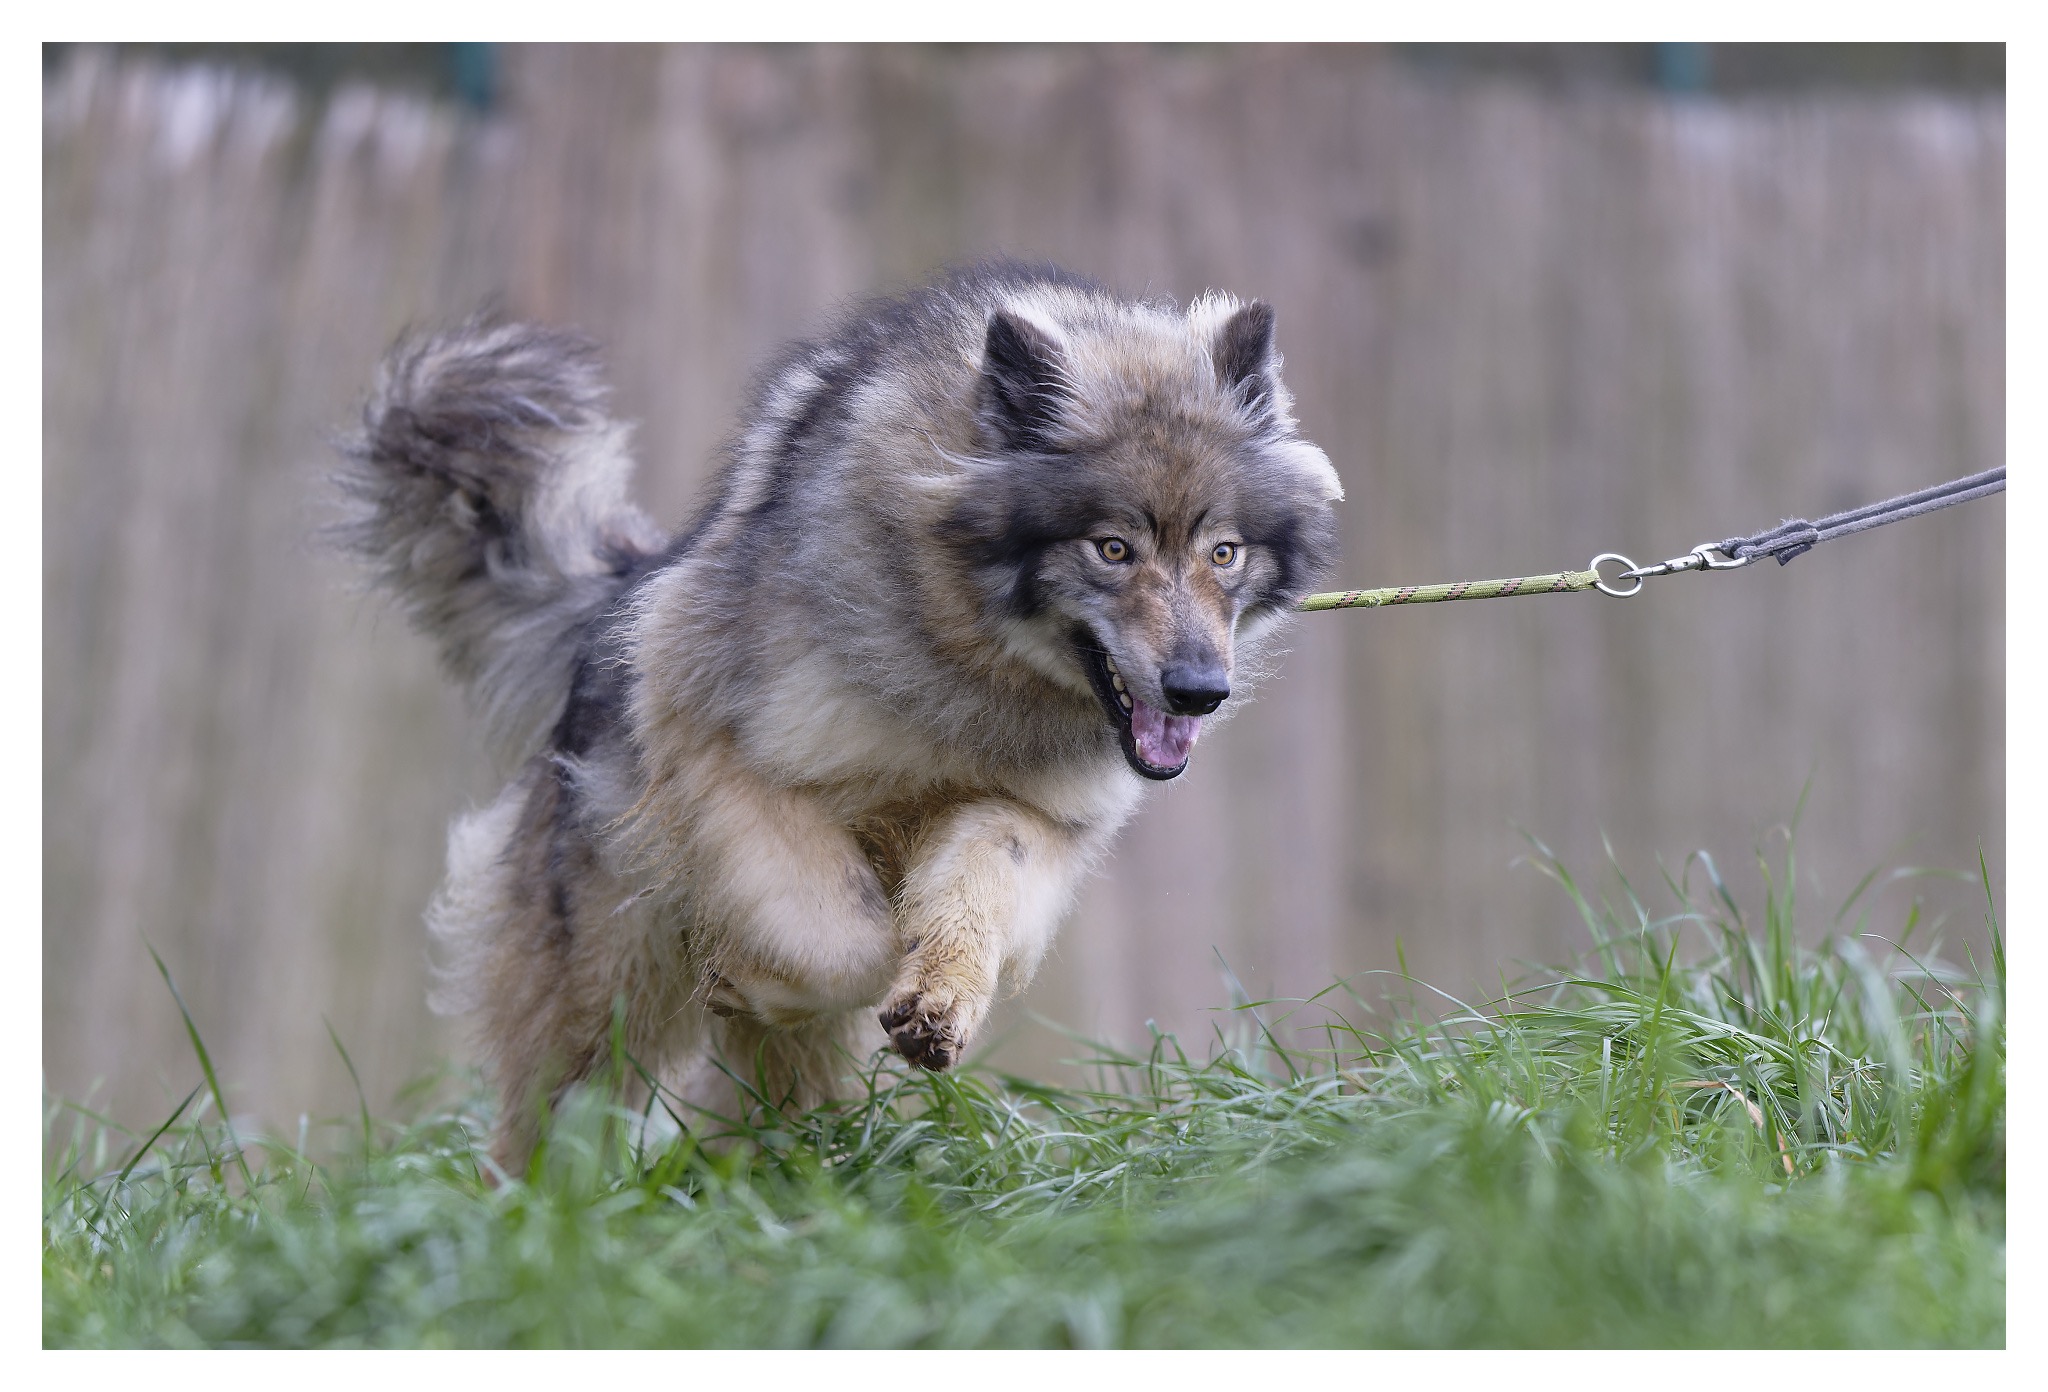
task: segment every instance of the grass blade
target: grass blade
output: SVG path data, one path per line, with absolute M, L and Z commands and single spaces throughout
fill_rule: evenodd
M 177 1106 L 167 1119 L 147 1138 L 119 1172 L 115 1181 L 116 1188 L 125 1183 L 136 1167 L 158 1139 L 166 1133 L 183 1114 L 206 1084 L 202 1083 L 196 1085 Z
M 206 1085 L 219 1111 L 237 1164 L 246 1185 L 253 1189 L 254 1182 L 238 1139 L 235 1135 L 228 1109 L 212 1062 L 191 1014 L 165 962 L 145 937 L 145 945 L 172 995 L 179 1010 L 202 1070 Z
M 363 1138 L 363 1152 L 366 1162 L 373 1152 L 373 1128 L 363 1088 L 357 1071 L 347 1051 L 330 1021 L 323 1013 L 322 1020 L 334 1047 L 341 1058 L 350 1077 L 358 1099 L 360 1120 Z

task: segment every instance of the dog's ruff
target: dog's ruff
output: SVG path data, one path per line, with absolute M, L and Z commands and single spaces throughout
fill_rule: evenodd
M 791 346 L 761 374 L 706 505 L 669 541 L 627 498 L 627 430 L 609 417 L 590 345 L 556 330 L 483 320 L 394 347 L 346 451 L 347 542 L 395 592 L 522 768 L 494 803 L 453 824 L 447 880 L 428 914 L 442 953 L 438 1007 L 474 1015 L 502 1105 L 495 1153 L 507 1170 L 522 1168 L 544 1105 L 609 1058 L 615 1008 L 635 1059 L 679 1077 L 711 1055 L 799 1105 L 832 1094 L 858 1021 L 878 1019 L 907 1059 L 938 1070 L 960 1059 L 999 991 L 1029 981 L 1084 875 L 1152 780 L 1182 772 L 1208 712 L 1243 698 L 1258 643 L 1331 561 L 1339 480 L 1323 453 L 1297 435 L 1266 306 L 1211 294 L 1186 307 L 1127 301 L 1061 271 L 1003 263 L 954 272 L 922 290 L 853 308 L 826 334 Z

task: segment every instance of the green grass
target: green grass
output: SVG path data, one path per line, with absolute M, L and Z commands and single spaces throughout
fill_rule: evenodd
M 795 1116 L 770 1107 L 653 1142 L 640 1120 L 587 1097 L 567 1108 L 529 1183 L 483 1184 L 474 1109 L 441 1110 L 405 1127 L 349 1118 L 347 1154 L 316 1163 L 298 1141 L 238 1136 L 223 1123 L 212 1069 L 158 1136 L 132 1136 L 60 1103 L 50 1109 L 52 1135 L 73 1118 L 44 1186 L 44 1341 L 54 1345 L 2002 1345 L 2004 1341 L 2004 961 L 1995 919 L 1990 962 L 1954 970 L 1854 931 L 1802 949 L 1793 932 L 1790 864 L 1765 874 L 1764 921 L 1745 923 L 1708 858 L 1687 861 L 1693 884 L 1665 876 L 1674 912 L 1653 917 L 1625 881 L 1596 903 L 1543 851 L 1594 936 L 1585 964 L 1473 1009 L 1376 1008 L 1336 990 L 1317 1003 L 1241 1005 L 1211 1056 L 1195 1060 L 1164 1036 L 1142 1057 L 1098 1051 L 1099 1088 L 1054 1088 L 978 1073 L 931 1078 L 875 1062 L 864 1099 Z M 1298 1026 L 1341 998 L 1345 1008 L 1312 1037 Z M 1909 947 L 1918 911 L 1889 936 Z

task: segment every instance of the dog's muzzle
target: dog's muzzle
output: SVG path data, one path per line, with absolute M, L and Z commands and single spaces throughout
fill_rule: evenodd
M 1127 763 L 1141 776 L 1158 782 L 1172 779 L 1184 772 L 1199 734 L 1202 716 L 1215 710 L 1228 695 L 1227 681 L 1220 671 L 1179 665 L 1162 674 L 1163 693 L 1174 709 L 1162 710 L 1133 695 L 1112 656 L 1085 631 L 1076 640 L 1092 686 L 1118 735 Z

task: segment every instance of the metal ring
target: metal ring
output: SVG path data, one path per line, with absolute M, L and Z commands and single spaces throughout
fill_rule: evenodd
M 1601 593 L 1620 598 L 1630 597 L 1640 592 L 1645 580 L 1639 575 L 1625 574 L 1636 569 L 1635 562 L 1617 553 L 1602 553 L 1595 556 L 1588 566 L 1598 576 L 1602 561 L 1612 561 L 1618 563 L 1625 573 L 1616 579 L 1634 579 L 1634 588 L 1625 590 L 1614 588 L 1603 578 L 1596 578 L 1595 586 Z

